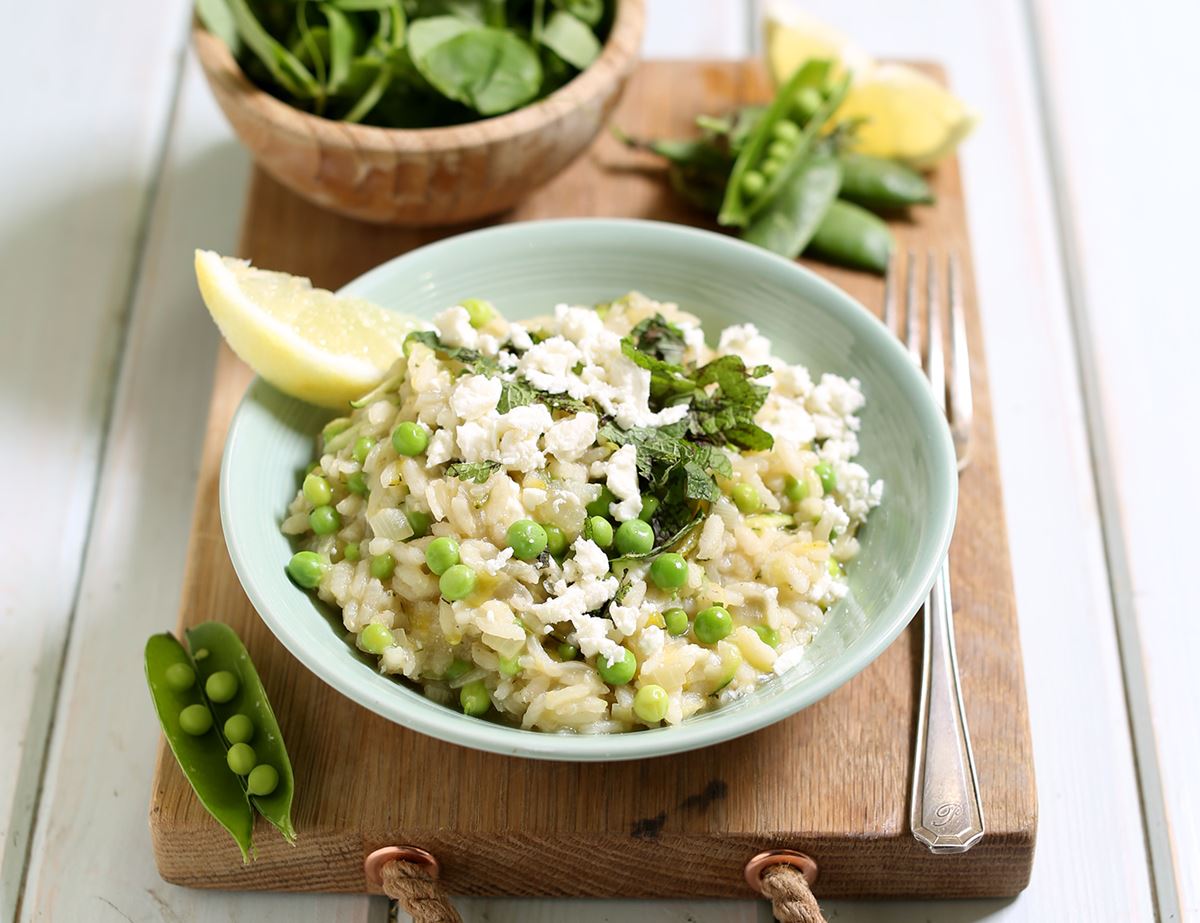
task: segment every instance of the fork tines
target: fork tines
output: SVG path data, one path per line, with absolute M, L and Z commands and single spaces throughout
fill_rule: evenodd
M 924 272 L 924 298 L 920 297 L 917 254 L 911 251 L 905 254 L 897 253 L 890 264 L 886 280 L 883 320 L 892 332 L 903 341 L 914 362 L 925 371 L 936 401 L 948 417 L 960 469 L 966 465 L 973 413 L 968 347 L 963 299 L 962 270 L 957 254 L 951 252 L 945 259 L 945 290 L 949 306 L 949 335 L 950 367 L 947 379 L 941 298 L 942 287 L 939 283 L 938 259 L 933 251 L 927 251 Z M 903 281 L 905 293 L 903 318 L 900 317 L 898 298 L 901 282 L 900 264 L 904 263 Z

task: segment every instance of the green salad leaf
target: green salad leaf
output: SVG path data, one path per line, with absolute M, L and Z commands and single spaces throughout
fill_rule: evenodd
M 484 483 L 497 471 L 502 467 L 499 462 L 491 461 L 484 461 L 475 463 L 459 462 L 449 465 L 446 470 L 447 476 L 476 483 Z

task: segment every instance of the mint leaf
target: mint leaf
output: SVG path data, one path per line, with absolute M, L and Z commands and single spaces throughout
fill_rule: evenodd
M 540 398 L 540 392 L 523 380 L 517 379 L 512 381 L 506 381 L 502 383 L 500 398 L 497 404 L 497 411 L 502 414 L 508 412 L 514 408 L 535 403 Z
M 752 380 L 770 374 L 770 366 L 762 365 L 748 370 L 740 357 L 729 354 L 712 361 L 697 371 L 695 381 L 698 392 L 692 401 L 688 421 L 688 433 L 694 438 L 718 445 L 729 444 L 750 451 L 765 450 L 773 447 L 773 437 L 753 421 L 766 399 L 769 388 Z
M 405 340 L 405 346 L 413 342 L 421 343 L 434 351 L 440 359 L 458 361 L 471 373 L 490 375 L 498 373 L 500 369 L 497 360 L 493 357 L 485 356 L 476 350 L 460 347 L 454 347 L 444 344 L 435 331 L 415 331 L 408 334 Z
M 485 461 L 476 463 L 459 462 L 449 465 L 446 470 L 447 476 L 453 477 L 466 481 L 477 483 L 484 483 L 497 471 L 501 468 L 501 463 L 493 461 Z
M 656 313 L 653 317 L 643 320 L 631 330 L 630 337 L 639 351 L 667 363 L 678 366 L 682 364 L 687 342 L 681 329 L 665 320 L 662 315 Z

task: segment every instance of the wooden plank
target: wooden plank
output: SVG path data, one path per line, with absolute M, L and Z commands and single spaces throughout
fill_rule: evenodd
M 194 246 L 234 248 L 238 201 L 247 173 L 246 158 L 238 148 L 226 142 L 224 124 L 195 68 L 189 66 L 161 187 L 150 222 L 147 248 L 132 315 L 127 360 L 122 371 L 61 696 L 21 920 L 174 920 L 200 923 L 273 917 L 295 923 L 366 923 L 372 902 L 364 896 L 207 895 L 167 885 L 156 875 L 143 811 L 159 734 L 142 675 L 140 650 L 147 635 L 170 627 L 177 602 L 217 333 L 197 297 L 191 263 Z
M 1200 919 L 1200 731 L 1200 696 L 1196 694 L 1194 653 L 1200 646 L 1200 622 L 1186 615 L 1193 592 L 1185 551 L 1196 546 L 1192 525 L 1200 515 L 1200 497 L 1187 481 L 1200 451 L 1200 433 L 1179 418 L 1193 415 L 1187 398 L 1196 394 L 1193 348 L 1200 335 L 1194 288 L 1185 278 L 1194 256 L 1196 208 L 1200 206 L 1200 176 L 1194 164 L 1200 133 L 1194 120 L 1178 118 L 1176 88 L 1200 82 L 1200 65 L 1190 41 L 1200 27 L 1200 6 L 1155 0 L 1137 8 L 1137 43 L 1130 49 L 1142 66 L 1118 76 L 1107 51 L 1126 35 L 1128 17 L 1087 15 L 1081 2 L 1039 3 L 1030 12 L 1040 52 L 1048 143 L 1052 153 L 1085 396 L 1114 601 L 1161 919 Z M 1097 145 L 1088 141 L 1106 126 L 1109 112 L 1120 112 L 1123 136 L 1156 138 L 1147 151 L 1128 144 Z M 1149 169 L 1159 181 L 1148 185 L 1132 180 Z
M 936 58 L 946 65 L 956 91 L 982 112 L 982 122 L 961 153 L 991 382 L 1010 535 L 1036 537 L 1011 544 L 1031 714 L 1039 793 L 1039 842 L 1030 886 L 1014 903 L 978 902 L 951 905 L 827 902 L 827 912 L 863 923 L 917 919 L 942 923 L 985 917 L 991 920 L 1153 920 L 1154 904 L 1143 850 L 1139 792 L 1133 767 L 1123 686 L 1112 625 L 1107 570 L 1097 530 L 1098 514 L 1079 393 L 1052 200 L 1052 182 L 1046 166 L 1024 3 L 957 4 L 879 0 L 804 0 L 804 9 L 840 28 L 879 56 Z M 1097 16 L 1075 5 L 1062 10 L 1060 42 L 1084 21 L 1092 30 L 1074 34 L 1100 56 L 1131 22 L 1128 15 Z M 1087 77 L 1104 69 L 1115 84 L 1120 78 L 1098 60 L 1093 67 L 1073 70 L 1081 90 L 1075 106 L 1092 110 L 1104 93 L 1087 93 Z M 1141 74 L 1158 76 L 1153 43 L 1138 45 L 1148 52 Z M 1168 103 L 1170 92 L 1140 93 L 1138 106 L 1148 97 Z M 1195 56 L 1177 53 L 1166 57 L 1179 67 Z M 1112 29 L 1109 39 L 1092 41 L 1097 29 Z M 1082 148 L 1094 134 L 1073 133 Z M 1119 857 L 1120 871 L 1110 869 L 1111 857 Z M 1100 226 L 1107 218 L 1095 213 L 1091 222 Z
M 769 730 L 725 745 L 648 764 L 573 765 L 545 764 L 476 753 L 398 729 L 331 692 L 287 655 L 252 612 L 229 566 L 215 506 L 216 468 L 228 420 L 249 373 L 223 350 L 205 449 L 182 616 L 185 625 L 218 613 L 238 628 L 260 667 L 285 728 L 298 779 L 297 826 L 308 833 L 294 850 L 267 838 L 255 865 L 232 863 L 229 843 L 198 806 L 170 757 L 161 758 L 151 817 L 160 869 L 169 880 L 205 887 L 361 890 L 361 850 L 400 839 L 422 844 L 443 858 L 443 878 L 454 891 L 471 894 L 567 894 L 645 896 L 744 896 L 741 864 L 763 846 L 793 844 L 818 858 L 824 894 L 943 895 L 1013 894 L 1026 883 L 1032 853 L 1035 803 L 986 376 L 976 325 L 977 459 L 963 481 L 955 573 L 961 630 L 959 648 L 989 824 L 986 842 L 962 857 L 934 859 L 910 838 L 905 824 L 918 633 L 908 635 L 859 678 L 825 701 Z M 252 191 L 242 251 L 261 265 L 310 274 L 320 285 L 337 285 L 384 258 L 445 233 L 385 230 L 325 215 L 258 173 Z M 567 173 L 511 216 L 515 220 L 561 214 L 624 213 L 694 223 L 699 217 L 670 196 L 657 170 L 607 137 Z M 697 113 L 761 97 L 768 91 L 760 73 L 739 64 L 647 64 L 635 79 L 616 121 L 634 133 L 685 132 Z M 967 254 L 959 177 L 952 162 L 934 178 L 942 203 L 896 229 L 908 246 L 953 246 Z M 377 775 L 405 777 L 435 764 L 445 779 L 494 786 L 493 797 L 435 798 L 425 786 L 401 786 L 383 803 L 361 797 Z M 822 269 L 868 304 L 882 304 L 882 281 L 862 274 Z M 582 882 L 573 871 L 586 855 L 604 870 Z M 648 861 L 660 866 L 671 859 L 655 877 L 641 874 Z M 372 755 L 352 762 L 335 759 L 346 752 Z M 973 285 L 968 268 L 965 289 L 973 309 Z M 603 810 L 589 795 L 604 792 Z M 807 772 L 793 772 L 800 753 Z
M 5 490 L 7 512 L 22 526 L 0 535 L 0 558 L 9 563 L 0 580 L 5 615 L 0 620 L 0 672 L 6 688 L 0 706 L 0 876 L 0 918 L 11 919 L 18 897 L 65 642 L 68 638 L 107 416 L 149 191 L 156 176 L 168 109 L 175 87 L 185 2 L 173 0 L 146 8 L 134 1 L 95 5 L 25 4 L 8 11 L 4 142 L 0 148 L 0 299 L 3 308 L 5 348 L 0 405 L 0 424 L 27 445 L 41 445 L 30 489 Z M 144 49 L 141 54 L 113 55 L 116 46 Z M 78 36 L 78 47 L 61 49 L 63 36 Z

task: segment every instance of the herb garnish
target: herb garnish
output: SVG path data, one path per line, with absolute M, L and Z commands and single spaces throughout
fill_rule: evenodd
M 492 375 L 498 373 L 500 369 L 498 362 L 494 357 L 486 356 L 476 350 L 446 345 L 434 330 L 410 331 L 405 340 L 406 354 L 409 343 L 421 343 L 435 352 L 440 359 L 460 362 L 467 370 L 476 374 Z
M 484 461 L 482 462 L 458 462 L 450 464 L 446 470 L 446 475 L 462 480 L 481 484 L 486 482 L 492 475 L 503 466 L 497 461 Z

